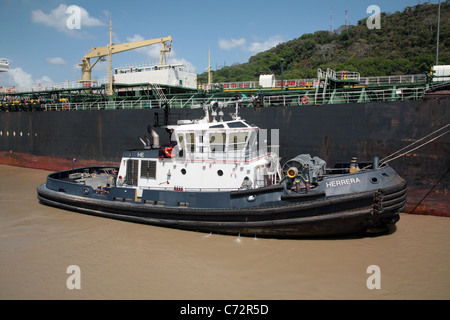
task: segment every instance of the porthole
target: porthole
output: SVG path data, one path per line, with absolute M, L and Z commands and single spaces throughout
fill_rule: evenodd
M 374 183 L 375 184 L 379 182 L 378 178 L 377 177 L 373 177 L 370 179 L 371 183 Z
M 217 173 L 219 176 L 223 176 L 223 171 L 222 170 L 218 170 Z
M 182 168 L 184 169 L 181 169 L 181 172 L 184 176 L 186 173 L 186 169 Z

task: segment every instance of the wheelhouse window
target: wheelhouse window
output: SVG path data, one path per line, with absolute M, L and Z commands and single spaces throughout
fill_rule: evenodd
M 139 162 L 140 161 L 131 159 L 127 161 L 126 173 L 125 180 L 125 184 L 130 185 L 137 186 L 138 180 L 138 168 Z
M 244 122 L 240 121 L 235 121 L 237 122 L 232 122 L 228 123 L 228 127 L 231 128 L 246 128 L 247 126 Z
M 209 142 L 211 154 L 212 155 L 214 156 L 216 154 L 225 152 L 226 134 L 225 132 L 210 132 L 209 135 Z
M 185 134 L 186 140 L 186 147 L 189 152 L 195 152 L 195 134 L 193 132 L 189 132 Z
M 141 165 L 141 178 L 154 179 L 156 179 L 156 161 L 146 160 L 142 160 Z
M 183 133 L 179 133 L 178 136 L 178 145 L 179 145 L 181 149 L 185 149 L 186 146 L 185 145 L 184 134 Z
M 239 151 L 244 149 L 245 148 L 248 137 L 248 132 L 234 132 L 229 134 L 229 150 L 232 151 Z

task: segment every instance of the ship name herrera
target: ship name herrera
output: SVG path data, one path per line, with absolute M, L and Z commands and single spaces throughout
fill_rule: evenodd
M 326 187 L 334 187 L 339 186 L 353 184 L 362 182 L 361 181 L 360 179 L 356 177 L 357 178 L 350 178 L 338 180 L 334 180 L 329 182 L 326 182 Z

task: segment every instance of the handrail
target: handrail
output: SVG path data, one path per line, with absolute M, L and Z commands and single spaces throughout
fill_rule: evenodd
M 276 105 L 283 106 L 296 106 L 306 104 L 310 105 L 321 104 L 356 103 L 384 101 L 418 100 L 422 98 L 427 89 L 426 85 L 421 87 L 410 87 L 382 89 L 368 89 L 349 91 L 345 91 L 331 90 L 320 96 L 320 100 L 315 101 L 315 96 L 313 92 L 295 95 L 280 95 L 264 96 L 264 106 Z M 143 109 L 148 108 L 161 107 L 161 101 L 157 99 L 146 100 L 130 101 L 125 100 L 121 101 L 75 102 L 48 103 L 42 104 L 45 111 L 81 110 L 122 109 Z M 182 99 L 177 98 L 173 98 L 167 102 L 170 108 L 189 108 L 195 105 L 199 105 L 203 102 L 203 98 L 197 98 L 191 97 Z M 214 100 L 221 102 L 226 102 L 230 98 L 214 98 Z M 302 99 L 305 97 L 309 99 Z
M 392 102 L 393 101 L 418 100 L 422 98 L 427 88 L 425 85 L 424 87 L 410 88 L 399 88 L 366 90 L 352 91 L 341 91 L 331 90 L 322 95 L 318 96 L 313 93 L 302 95 L 288 95 L 266 96 L 264 98 L 264 105 L 267 106 L 271 105 L 282 106 L 298 106 L 304 104 L 312 105 L 329 104 L 352 103 L 377 102 L 386 101 Z M 307 99 L 302 98 L 307 97 Z
M 363 77 L 362 78 L 358 72 L 344 71 L 336 72 L 332 70 L 328 74 L 328 78 L 339 80 L 355 81 L 362 85 L 385 85 L 415 83 L 426 83 L 428 77 L 424 74 L 400 75 L 383 76 Z M 215 87 L 220 87 L 226 90 L 255 89 L 260 89 L 259 81 L 243 81 L 241 82 L 237 81 L 233 82 L 214 83 L 210 85 L 203 83 L 198 84 L 198 89 L 210 90 Z M 319 83 L 318 79 L 326 79 L 327 72 L 319 69 L 318 74 L 318 78 L 300 79 L 291 79 L 283 81 L 283 87 L 303 88 L 312 87 L 316 87 Z M 274 88 L 281 88 L 281 80 L 276 80 Z
M 374 77 L 360 77 L 359 72 L 343 71 L 336 72 L 336 71 L 329 69 L 326 71 L 318 69 L 318 79 L 324 78 L 328 71 L 328 77 L 340 80 L 347 80 L 358 81 L 362 85 L 373 85 L 415 83 L 424 83 L 428 80 L 426 74 L 397 75 Z M 101 89 L 104 84 L 100 81 L 83 82 L 71 81 L 73 82 L 65 81 L 67 82 L 41 84 L 32 86 L 0 88 L 0 93 L 20 93 L 49 91 L 58 90 L 84 89 Z M 198 84 L 197 88 L 208 90 L 218 86 L 226 90 L 255 89 L 259 89 L 260 85 L 258 81 L 238 81 L 234 82 L 229 82 L 215 83 L 210 85 L 202 83 Z M 316 87 L 318 83 L 317 78 L 310 78 L 306 79 L 289 79 L 283 81 L 283 87 L 297 87 L 301 88 L 310 87 Z M 274 88 L 281 88 L 281 80 L 276 80 Z M 436 76 L 433 81 L 437 82 L 441 80 Z M 444 76 L 442 81 L 447 81 Z

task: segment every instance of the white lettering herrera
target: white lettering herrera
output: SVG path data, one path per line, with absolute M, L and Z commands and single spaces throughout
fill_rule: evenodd
M 358 178 L 346 178 L 348 179 L 335 180 L 328 182 L 326 182 L 326 187 L 334 187 L 352 184 L 359 183 L 362 181 Z

